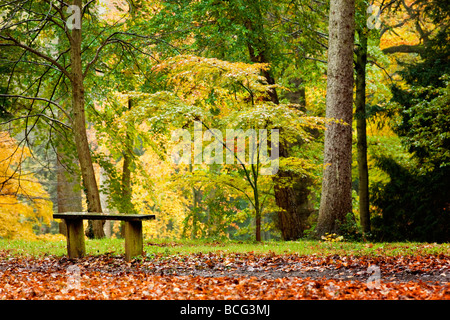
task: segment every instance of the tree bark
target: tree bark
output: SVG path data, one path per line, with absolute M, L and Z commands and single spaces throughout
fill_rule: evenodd
M 300 177 L 294 176 L 289 172 L 287 172 L 280 168 L 277 175 L 273 177 L 275 185 L 274 189 L 276 204 L 280 209 L 277 213 L 277 225 L 281 232 L 283 240 L 296 240 L 301 237 L 305 228 L 301 218 L 300 207 L 297 201 L 297 197 L 296 190 L 291 186 L 286 186 L 286 180 L 293 180 L 294 184 L 298 184 Z M 265 39 L 254 39 L 248 41 L 248 48 L 250 60 L 255 63 L 270 63 L 266 49 L 270 46 Z M 279 104 L 279 100 L 278 95 L 275 89 L 268 90 L 268 96 L 267 100 L 275 104 Z M 256 211 L 256 238 L 261 237 L 261 211 Z M 279 149 L 279 157 L 289 157 L 288 146 L 280 140 Z M 252 21 L 247 20 L 245 26 L 252 34 L 256 30 L 262 31 L 263 25 L 255 26 Z M 275 80 L 269 70 L 265 70 L 261 72 L 269 85 L 275 84 Z M 263 19 L 258 7 L 254 8 L 256 16 L 261 19 Z M 280 135 L 282 133 L 283 128 L 279 128 Z
M 132 194 L 131 183 L 131 172 L 130 168 L 132 161 L 133 143 L 131 135 L 128 128 L 127 128 L 126 132 L 124 148 L 123 156 L 122 181 L 121 180 L 122 188 L 122 197 L 123 195 L 121 213 L 134 213 L 134 209 L 133 205 L 131 201 Z M 128 109 L 131 110 L 132 108 L 133 102 L 131 98 L 129 98 L 128 103 Z
M 73 120 L 72 126 L 78 157 L 80 164 L 83 181 L 83 185 L 86 191 L 86 199 L 89 212 L 102 212 L 101 203 L 90 152 L 86 129 L 85 106 L 83 77 L 81 53 L 81 46 L 82 40 L 81 33 L 81 29 L 74 28 L 72 32 L 70 56 L 71 58 L 72 102 Z M 105 237 L 103 229 L 104 221 L 95 220 L 90 221 L 86 230 L 86 235 L 91 238 L 101 238 Z M 73 4 L 82 8 L 82 0 L 74 0 Z
M 366 75 L 367 53 L 367 29 L 366 27 L 358 29 L 359 40 L 359 44 L 356 50 L 356 62 L 355 66 L 356 72 L 356 80 L 355 113 L 357 133 L 357 158 L 358 164 L 359 186 L 358 188 L 359 198 L 360 224 L 364 232 L 370 232 L 369 192 L 369 177 L 367 159 L 367 146 L 366 123 L 366 99 L 365 95 L 366 91 Z
M 202 210 L 201 206 L 202 204 L 203 193 L 201 189 L 202 188 L 196 188 L 194 184 L 192 187 L 192 206 L 189 206 L 189 210 L 191 211 L 192 222 L 191 239 L 197 239 L 198 237 L 198 232 L 199 228 L 198 227 L 200 223 L 200 214 Z M 189 170 L 192 174 L 193 170 L 193 165 L 189 163 Z M 188 229 L 188 222 L 187 220 L 185 231 L 189 230 Z
M 100 167 L 99 174 L 99 182 L 100 188 L 99 193 L 102 209 L 103 209 L 103 213 L 108 214 L 110 214 L 110 210 L 108 208 L 108 204 L 109 200 L 108 198 L 108 194 L 103 191 L 103 187 L 105 187 L 107 182 L 107 174 L 106 170 L 102 167 Z M 105 233 L 105 237 L 107 238 L 111 238 L 112 234 L 111 230 L 114 222 L 113 220 L 106 220 L 103 227 Z
M 324 152 L 324 168 L 322 186 L 322 192 L 316 234 L 319 238 L 326 233 L 339 233 L 339 223 L 344 221 L 346 215 L 352 211 L 351 180 L 352 145 L 353 79 L 353 52 L 355 20 L 355 5 L 354 0 L 331 0 L 329 18 L 329 39 L 327 85 L 326 118 L 338 120 L 342 122 L 329 122 L 326 126 Z
M 312 183 L 311 178 L 302 176 L 281 170 L 277 174 L 277 179 L 288 179 L 292 181 L 292 188 L 279 188 L 283 185 L 281 182 L 275 185 L 276 204 L 281 208 L 278 212 L 276 225 L 280 231 L 283 240 L 296 240 L 302 237 L 304 231 L 307 227 L 306 219 L 313 213 L 314 209 L 310 202 L 309 197 L 311 193 L 309 189 Z M 303 85 L 303 81 L 300 77 L 290 80 L 290 83 L 297 86 L 290 91 L 284 94 L 284 98 L 288 99 L 290 103 L 299 105 L 300 111 L 306 112 L 306 93 Z M 292 145 L 282 149 L 283 157 L 288 157 Z M 299 139 L 295 146 L 300 146 L 303 142 Z
M 267 45 L 265 39 L 261 38 L 257 37 L 253 39 L 249 38 L 247 41 L 247 46 L 250 60 L 255 63 L 268 63 L 266 51 Z M 252 170 L 254 174 L 254 187 L 253 187 L 255 211 L 255 238 L 257 242 L 261 241 L 261 231 L 262 215 L 259 200 L 258 187 L 257 182 L 258 172 L 255 172 L 252 166 Z M 259 24 L 255 26 L 253 21 L 247 20 L 245 23 L 245 27 L 249 32 L 250 36 L 258 34 L 255 30 L 261 31 L 263 26 Z M 271 101 L 275 104 L 279 104 L 279 101 L 277 93 L 275 89 L 270 89 L 268 93 L 267 101 Z M 261 74 L 265 77 L 268 84 L 275 84 L 275 81 L 269 70 L 263 70 Z M 260 22 L 262 17 L 258 7 L 256 6 L 251 6 Z M 280 153 L 282 150 L 282 145 L 280 142 Z
M 82 208 L 81 183 L 80 178 L 77 174 L 69 173 L 66 169 L 62 164 L 64 157 L 65 157 L 63 151 L 59 150 L 57 152 L 56 169 L 57 167 L 57 199 L 58 213 L 69 212 L 81 212 Z M 67 231 L 65 223 L 63 219 L 59 224 L 59 232 L 62 234 L 67 235 Z
M 253 190 L 254 194 L 255 216 L 255 235 L 256 241 L 260 242 L 262 240 L 261 237 L 261 225 L 262 221 L 261 208 L 259 200 L 258 179 L 257 165 L 253 164 L 251 164 L 254 180 L 254 186 Z

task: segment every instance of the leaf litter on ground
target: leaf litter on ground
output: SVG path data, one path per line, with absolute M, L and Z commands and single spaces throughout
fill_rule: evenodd
M 0 253 L 0 299 L 261 299 L 450 299 L 450 257 L 444 254 L 383 256 L 327 255 L 314 255 L 278 254 L 271 252 L 264 254 L 251 252 L 241 253 L 212 252 L 177 255 L 153 254 L 127 263 L 122 255 L 110 253 L 70 260 L 65 257 L 50 256 L 38 258 L 34 257 L 12 256 L 3 249 Z M 379 270 L 378 277 L 372 270 Z

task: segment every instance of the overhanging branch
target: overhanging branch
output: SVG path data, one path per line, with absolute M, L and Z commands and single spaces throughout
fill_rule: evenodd
M 33 100 L 44 101 L 46 102 L 54 105 L 67 116 L 69 120 L 71 119 L 70 115 L 57 103 L 51 100 L 45 98 L 37 97 L 32 97 L 20 95 L 2 94 L 0 94 L 0 97 L 11 98 L 20 98 L 29 100 Z M 63 124 L 66 126 L 68 125 Z
M 70 73 L 59 63 L 54 59 L 43 53 L 22 43 L 14 38 L 10 36 L 4 37 L 6 36 L 0 36 L 0 38 L 4 40 L 13 42 L 15 47 L 16 46 L 22 48 L 29 52 L 30 52 L 43 59 L 46 60 L 56 67 L 66 76 L 72 81 L 72 78 Z M 6 44 L 0 43 L 0 46 L 11 46 L 11 44 Z
M 398 46 L 393 46 L 386 48 L 382 50 L 384 54 L 401 53 L 415 53 L 420 54 L 424 52 L 426 48 L 422 45 L 396 45 Z
M 46 119 L 57 123 L 62 126 L 68 128 L 66 129 L 71 129 L 71 127 L 64 123 L 59 120 L 52 118 L 44 114 L 40 113 L 39 114 L 35 114 L 17 117 L 6 121 L 1 123 L 0 124 L 0 125 L 4 125 L 16 120 L 34 117 L 41 117 L 46 118 Z

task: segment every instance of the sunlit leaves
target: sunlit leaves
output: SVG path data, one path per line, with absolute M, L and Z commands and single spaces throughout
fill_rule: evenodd
M 28 172 L 24 163 L 25 159 L 30 156 L 30 152 L 27 148 L 18 146 L 16 141 L 5 132 L 0 132 L 0 233 L 0 237 L 7 238 L 35 238 L 32 229 L 33 223 L 49 223 L 52 215 L 52 204 L 47 193 L 42 186 L 36 179 L 32 173 Z
M 260 73 L 268 68 L 268 64 L 251 64 L 187 55 L 180 55 L 164 60 L 152 68 L 153 75 L 164 81 L 163 90 L 150 93 L 136 92 L 127 92 L 128 96 L 138 103 L 116 120 L 127 126 L 143 124 L 153 133 L 168 137 L 175 130 L 186 130 L 192 139 L 195 122 L 201 126 L 200 147 L 205 147 L 205 132 L 210 128 L 223 132 L 222 138 L 215 142 L 223 145 L 224 153 L 237 150 L 226 150 L 225 130 L 260 130 L 283 129 L 280 139 L 285 143 L 294 143 L 298 141 L 305 143 L 315 142 L 312 132 L 324 129 L 324 119 L 308 116 L 299 110 L 300 106 L 292 104 L 282 104 L 276 105 L 268 101 L 268 91 L 279 87 L 268 83 Z M 217 205 L 209 203 L 207 208 L 201 207 L 206 203 L 210 193 L 220 194 L 226 199 L 232 197 L 248 201 L 251 208 L 257 204 L 259 211 L 275 211 L 272 192 L 273 182 L 270 177 L 259 176 L 261 163 L 251 164 L 237 159 L 234 165 L 224 162 L 212 168 L 191 159 L 192 167 L 177 166 L 176 172 L 171 173 L 172 184 L 176 190 L 182 190 L 183 195 L 189 200 L 185 203 L 189 209 L 186 214 L 185 227 L 192 228 L 195 237 L 205 230 L 209 230 L 208 225 L 203 225 L 199 217 L 210 211 L 209 207 Z M 297 171 L 309 176 L 314 168 L 312 161 L 291 157 L 283 159 L 282 164 L 286 170 Z M 230 205 L 226 201 L 220 206 L 215 207 L 214 212 L 231 212 L 226 206 Z M 231 223 L 230 219 L 224 218 L 218 224 Z M 171 146 L 170 141 L 165 140 L 168 153 Z M 201 195 L 201 201 L 191 199 L 196 195 Z M 210 212 L 205 217 L 212 217 Z M 167 167 L 172 165 L 166 161 Z

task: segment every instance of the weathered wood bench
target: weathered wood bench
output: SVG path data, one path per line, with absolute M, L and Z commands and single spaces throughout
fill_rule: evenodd
M 142 220 L 146 220 L 155 219 L 155 215 L 127 214 L 108 214 L 100 213 L 66 212 L 64 213 L 57 213 L 53 214 L 53 218 L 58 219 L 64 219 L 67 227 L 67 249 L 69 258 L 79 258 L 85 256 L 85 246 L 84 235 L 83 220 L 118 220 L 125 221 L 125 257 L 128 262 L 134 257 L 142 254 L 143 250 Z

